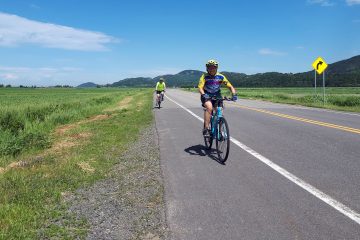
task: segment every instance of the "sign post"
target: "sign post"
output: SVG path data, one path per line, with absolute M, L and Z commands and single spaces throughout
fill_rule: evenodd
M 315 70 L 315 94 L 316 92 L 316 73 L 320 74 L 323 73 L 323 105 L 325 105 L 325 70 L 327 67 L 328 66 L 326 62 L 320 57 L 318 57 L 313 63 L 312 65 Z
M 317 85 L 316 79 L 317 75 L 316 70 L 314 70 L 315 76 L 315 81 L 314 85 L 315 89 L 315 98 L 317 95 L 317 91 L 316 86 L 317 88 L 316 83 Z

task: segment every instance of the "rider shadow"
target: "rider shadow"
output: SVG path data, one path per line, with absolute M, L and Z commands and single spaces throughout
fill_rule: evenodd
M 214 156 L 217 154 L 215 150 L 213 149 L 207 149 L 205 146 L 198 144 L 185 149 L 183 150 L 191 155 L 206 156 L 207 156 L 211 158 L 213 160 L 217 162 L 222 165 L 225 165 L 225 163 L 223 163 L 216 157 Z

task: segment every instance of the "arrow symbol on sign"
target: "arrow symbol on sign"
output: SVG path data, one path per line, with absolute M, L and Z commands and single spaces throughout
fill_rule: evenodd
M 323 63 L 324 62 L 320 61 L 319 62 L 317 65 L 317 71 L 319 69 L 319 65 L 322 65 Z

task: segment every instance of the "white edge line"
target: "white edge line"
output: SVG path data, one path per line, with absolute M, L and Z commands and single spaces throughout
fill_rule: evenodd
M 278 165 L 274 163 L 268 159 L 234 138 L 230 136 L 230 140 L 236 145 L 256 158 L 273 169 L 292 182 L 296 184 L 316 197 L 323 201 L 360 225 L 360 214 L 351 209 L 340 202 L 334 199 L 301 179 L 297 177 Z M 182 108 L 196 118 L 202 122 L 203 122 L 203 119 L 194 113 L 172 99 L 166 96 L 168 99 Z

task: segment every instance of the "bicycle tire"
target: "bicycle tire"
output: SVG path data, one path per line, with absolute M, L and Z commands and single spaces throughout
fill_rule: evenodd
M 207 137 L 204 137 L 204 139 L 205 145 L 207 150 L 210 150 L 212 146 L 213 141 L 213 137 L 211 136 Z
M 210 132 L 210 136 L 208 137 L 204 137 L 204 139 L 205 145 L 207 150 L 210 150 L 212 146 L 213 141 L 213 137 L 212 133 Z M 210 122 L 210 131 L 213 131 L 212 130 L 212 124 L 213 120 L 211 117 Z
M 217 127 L 216 140 L 216 149 L 218 156 L 219 160 L 221 163 L 225 163 L 228 158 L 230 146 L 230 135 L 229 128 L 227 122 L 225 118 L 221 117 L 219 120 Z

